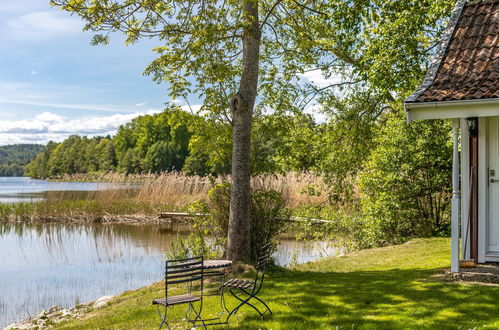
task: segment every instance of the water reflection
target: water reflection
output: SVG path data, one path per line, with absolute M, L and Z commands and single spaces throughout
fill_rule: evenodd
M 46 223 L 32 224 L 0 222 L 0 328 L 26 316 L 35 314 L 54 305 L 69 307 L 81 302 L 92 300 L 104 295 L 110 295 L 137 288 L 162 279 L 162 261 L 171 242 L 179 237 L 185 237 L 189 232 L 189 225 L 172 224 L 151 225 Z M 333 254 L 337 251 L 331 247 L 319 248 L 315 245 L 304 245 L 289 238 L 281 241 L 275 260 L 282 265 L 297 262 L 304 262 L 320 257 L 322 253 Z
M 43 200 L 47 192 L 89 192 L 105 190 L 129 188 L 133 188 L 133 185 L 101 182 L 58 182 L 32 179 L 28 177 L 0 177 L 0 203 L 12 203 L 36 201 Z

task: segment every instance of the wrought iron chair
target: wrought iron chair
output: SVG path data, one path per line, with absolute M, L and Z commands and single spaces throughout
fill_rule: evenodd
M 196 326 L 196 322 L 201 322 L 205 326 L 204 322 L 201 317 L 202 306 L 203 302 L 203 292 L 204 274 L 203 257 L 195 257 L 193 258 L 170 260 L 166 261 L 165 270 L 165 297 L 152 300 L 152 304 L 157 306 L 158 313 L 161 319 L 160 330 L 165 324 L 168 329 L 171 329 L 167 321 L 167 309 L 172 306 L 182 304 L 189 304 L 186 315 L 188 321 L 192 326 Z M 185 283 L 187 287 L 187 294 L 172 296 L 167 295 L 170 285 Z M 199 295 L 192 295 L 193 286 L 199 281 Z M 200 302 L 199 312 L 193 307 L 196 302 Z M 191 313 L 194 313 L 194 318 L 191 318 Z M 164 306 L 164 313 L 161 312 Z
M 224 283 L 223 287 L 228 289 L 231 294 L 240 302 L 229 314 L 227 317 L 227 323 L 231 316 L 236 314 L 243 305 L 248 305 L 258 312 L 262 319 L 267 311 L 272 315 L 272 312 L 268 305 L 261 299 L 257 295 L 260 291 L 263 285 L 265 275 L 265 271 L 271 258 L 272 246 L 271 244 L 267 244 L 262 247 L 257 255 L 255 268 L 256 270 L 255 278 L 252 280 L 233 278 Z M 263 312 L 250 302 L 254 299 L 258 301 L 265 306 L 265 310 Z

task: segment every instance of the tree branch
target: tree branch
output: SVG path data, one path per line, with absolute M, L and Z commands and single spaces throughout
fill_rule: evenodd
M 329 15 L 325 13 L 320 11 L 313 8 L 311 8 L 303 4 L 302 4 L 295 0 L 292 0 L 295 4 L 304 9 L 315 13 L 321 15 L 326 16 L 324 17 L 329 18 Z

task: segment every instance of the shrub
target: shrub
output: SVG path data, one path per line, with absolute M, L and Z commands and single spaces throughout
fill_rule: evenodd
M 365 246 L 373 246 L 403 242 L 412 237 L 427 237 L 445 232 L 449 222 L 449 209 L 451 194 L 452 145 L 450 137 L 450 124 L 442 121 L 420 122 L 407 124 L 402 113 L 391 115 L 375 142 L 377 146 L 373 151 L 365 167 L 358 180 L 362 199 L 362 210 L 366 217 L 366 224 L 363 230 Z
M 264 244 L 270 243 L 274 251 L 277 247 L 277 239 L 279 234 L 283 231 L 286 222 L 290 215 L 285 206 L 285 202 L 279 193 L 273 190 L 254 189 L 251 195 L 250 241 L 251 257 L 250 263 L 254 263 L 256 254 Z M 228 230 L 230 207 L 230 183 L 223 183 L 213 187 L 208 194 L 209 199 L 208 204 L 208 208 L 210 215 L 210 234 L 212 234 L 217 242 L 225 247 Z
M 256 190 L 252 192 L 251 199 L 250 224 L 251 222 L 250 237 L 251 237 L 250 244 L 251 251 L 250 255 L 253 259 L 265 244 L 271 243 L 272 251 L 275 251 L 277 247 L 277 240 L 278 236 L 284 229 L 287 220 L 290 216 L 288 209 L 286 209 L 284 200 L 278 192 L 274 190 Z M 251 259 L 253 263 L 257 260 Z

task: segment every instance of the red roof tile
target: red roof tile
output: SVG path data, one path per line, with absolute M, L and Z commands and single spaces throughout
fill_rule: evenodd
M 409 103 L 451 101 L 499 98 L 499 0 L 477 0 L 465 2 L 446 47 L 435 75 L 430 72 L 423 86 L 405 102 Z

